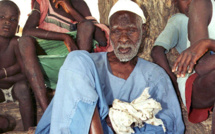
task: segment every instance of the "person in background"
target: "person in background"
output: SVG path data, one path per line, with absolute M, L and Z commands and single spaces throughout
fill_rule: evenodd
M 186 79 L 186 91 L 184 95 L 186 96 L 186 104 L 188 112 L 188 118 L 191 122 L 196 123 L 201 122 L 207 119 L 209 112 L 214 106 L 215 99 L 214 95 L 215 79 L 215 57 L 214 53 L 215 49 L 215 34 L 214 30 L 215 26 L 215 4 L 214 0 L 192 0 L 190 5 L 189 16 L 188 31 L 188 35 L 190 42 L 190 47 L 183 52 L 181 54 L 177 59 L 173 67 L 172 71 L 177 72 L 177 76 Z M 211 133 L 215 133 L 215 117 L 214 115 L 215 113 L 213 109 L 212 130 L 214 131 Z
M 187 49 L 187 37 L 188 31 L 187 33 L 188 21 L 188 17 L 189 5 L 192 0 L 186 0 L 188 1 L 180 0 L 174 0 L 176 7 L 178 7 L 180 13 L 175 14 L 168 20 L 167 24 L 164 29 L 158 37 L 155 42 L 151 52 L 151 56 L 154 62 L 163 68 L 167 73 L 170 77 L 174 86 L 175 89 L 178 95 L 180 94 L 178 88 L 182 88 L 181 87 L 185 86 L 180 84 L 182 83 L 177 83 L 177 78 L 175 74 L 173 73 L 169 63 L 168 62 L 166 53 L 168 53 L 171 49 L 175 47 L 178 52 L 178 53 L 182 53 L 183 51 Z M 185 105 L 185 98 L 182 98 L 182 99 Z
M 86 4 L 83 0 L 32 0 L 33 7 L 32 12 L 29 17 L 24 27 L 23 31 L 23 35 L 19 42 L 20 43 L 19 47 L 24 64 L 25 73 L 28 79 L 38 101 L 44 112 L 48 105 L 48 101 L 46 93 L 46 88 L 45 84 L 50 88 L 55 89 L 57 81 L 59 68 L 60 68 L 69 52 L 75 50 L 85 50 L 92 53 L 92 50 L 97 50 L 95 47 L 103 46 L 104 49 L 98 49 L 106 52 L 107 44 L 107 40 L 105 37 L 105 33 L 99 28 L 94 25 L 94 20 L 88 20 L 84 17 L 92 16 Z M 54 56 L 59 59 L 55 59 L 44 61 L 44 56 L 39 57 L 39 62 L 37 55 L 45 55 Z M 93 41 L 93 37 L 97 40 L 100 46 L 96 45 Z

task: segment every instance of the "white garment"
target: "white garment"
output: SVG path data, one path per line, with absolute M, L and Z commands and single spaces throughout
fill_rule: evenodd
M 5 101 L 1 103 L 5 103 L 14 101 L 13 96 L 12 98 L 12 94 L 13 84 L 10 88 L 6 89 L 1 89 L 0 90 L 2 90 L 3 94 L 4 92 Z

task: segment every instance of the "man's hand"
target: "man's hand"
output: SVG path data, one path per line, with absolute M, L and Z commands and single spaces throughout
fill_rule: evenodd
M 71 36 L 70 36 L 66 34 L 65 33 L 64 39 L 64 43 L 66 46 L 69 52 L 73 51 L 74 50 L 78 50 L 78 48 L 75 43 Z
M 69 13 L 69 9 L 72 8 L 71 5 L 68 0 L 53 0 L 53 3 L 55 3 L 55 8 L 58 8 L 60 4 L 60 6 L 62 6 L 66 13 Z
M 191 73 L 194 67 L 194 66 L 199 59 L 208 51 L 208 46 L 210 42 L 210 40 L 208 39 L 203 39 L 199 41 L 192 45 L 180 54 L 180 55 L 177 59 L 173 67 L 172 71 L 177 73 L 177 77 L 184 77 L 188 69 L 188 73 Z

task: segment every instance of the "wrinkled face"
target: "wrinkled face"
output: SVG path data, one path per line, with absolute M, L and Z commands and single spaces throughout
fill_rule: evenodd
M 17 9 L 13 6 L 0 4 L 0 36 L 7 37 L 11 37 L 15 35 L 17 29 L 19 17 L 19 13 Z
M 190 3 L 192 0 L 176 0 L 177 5 L 179 9 L 179 11 L 187 16 L 188 16 L 189 11 L 189 7 Z
M 125 11 L 120 11 L 111 16 L 110 21 L 110 40 L 114 48 L 114 52 L 116 56 L 121 62 L 125 62 L 129 61 L 134 58 L 137 54 L 142 41 L 142 22 L 141 18 L 133 13 Z

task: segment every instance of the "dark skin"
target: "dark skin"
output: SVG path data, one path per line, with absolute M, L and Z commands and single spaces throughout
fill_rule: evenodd
M 151 54 L 152 59 L 153 57 L 153 62 L 154 62 L 163 68 L 167 73 L 170 77 L 171 79 L 175 89 L 176 89 L 177 94 L 179 94 L 178 88 L 177 79 L 176 75 L 173 73 L 171 68 L 168 62 L 167 57 L 165 53 L 166 49 L 164 47 L 158 46 L 154 46 L 156 47 L 153 47 Z M 174 0 L 174 1 L 180 12 L 181 13 L 186 14 L 184 15 L 188 16 L 189 6 L 190 2 L 192 1 L 190 0 Z
M 163 68 L 167 73 L 171 79 L 172 82 L 177 93 L 178 95 L 179 93 L 177 79 L 176 75 L 171 71 L 171 68 L 167 58 L 165 52 L 166 49 L 163 47 L 159 46 L 155 46 L 155 48 L 154 46 L 151 52 L 151 56 L 153 60 L 153 62 L 157 64 Z
M 94 36 L 101 46 L 106 46 L 106 41 L 104 33 L 97 27 L 93 28 L 93 29 L 88 31 L 85 27 L 76 29 L 78 30 L 77 44 L 75 44 L 74 40 L 68 35 L 64 33 L 50 32 L 49 32 L 47 36 L 47 32 L 48 31 L 36 28 L 39 25 L 40 13 L 36 11 L 33 11 L 26 23 L 26 24 L 23 31 L 23 35 L 29 35 L 44 39 L 56 40 L 60 40 L 64 41 L 69 51 L 80 49 L 83 50 L 91 51 L 92 46 L 88 44 L 92 44 L 92 39 Z M 88 7 L 84 1 L 76 0 L 72 0 L 71 3 L 67 0 L 50 0 L 51 5 L 55 12 L 65 17 L 77 22 L 82 23 L 86 22 L 85 16 L 91 16 L 91 14 Z M 35 1 L 34 5 L 34 9 L 40 10 L 39 4 Z M 93 35 L 94 31 L 96 33 Z M 90 35 L 87 34 L 90 33 Z M 84 42 L 81 41 L 84 40 Z M 79 23 L 78 26 L 79 28 Z M 82 26 L 81 24 L 80 27 Z M 85 31 L 87 30 L 88 32 Z
M 188 31 L 189 39 L 191 43 L 191 47 L 190 47 L 180 55 L 175 63 L 173 68 L 172 71 L 178 71 L 177 72 L 179 77 L 183 77 L 187 71 L 191 73 L 194 67 L 194 66 L 201 57 L 209 50 L 214 50 L 213 44 L 214 42 L 213 40 L 209 40 L 209 37 L 207 28 L 211 20 L 212 14 L 212 6 L 211 1 L 207 0 L 206 1 L 200 0 L 194 0 L 191 5 L 190 8 L 190 14 L 188 26 Z M 188 65 L 189 67 L 188 71 L 187 69 Z M 177 67 L 179 68 L 176 70 L 176 66 Z
M 191 43 L 191 47 L 190 47 L 180 55 L 180 56 L 177 60 L 173 68 L 173 71 L 176 71 L 176 67 L 178 66 L 178 75 L 179 77 L 183 77 L 188 70 L 189 74 L 195 67 L 195 70 L 198 75 L 193 84 L 192 97 L 192 103 L 191 107 L 196 108 L 208 108 L 214 105 L 215 99 L 214 97 L 215 93 L 214 89 L 215 85 L 215 79 L 214 81 L 215 71 L 215 55 L 211 55 L 206 51 L 210 50 L 214 51 L 215 49 L 215 41 L 211 39 L 209 39 L 208 28 L 208 24 L 209 26 L 212 16 L 212 4 L 210 0 L 193 0 L 190 7 L 189 32 L 189 38 Z M 212 129 L 213 133 L 215 133 L 215 113 L 213 110 Z M 189 68 L 187 71 L 187 66 L 189 66 Z
M 95 27 L 91 21 L 87 21 L 84 17 L 91 16 L 89 9 L 84 1 L 77 0 L 73 0 L 71 4 L 68 0 L 50 0 L 51 5 L 55 12 L 61 15 L 74 21 L 78 21 L 77 32 L 77 45 L 72 37 L 65 33 L 53 32 L 37 28 L 39 26 L 40 14 L 38 11 L 34 10 L 29 17 L 23 30 L 23 36 L 20 40 L 20 50 L 23 61 L 25 66 L 24 67 L 25 73 L 35 94 L 38 101 L 43 111 L 47 108 L 48 104 L 48 100 L 46 94 L 46 87 L 45 87 L 43 75 L 41 71 L 37 57 L 37 55 L 42 54 L 46 54 L 42 52 L 40 53 L 36 53 L 37 49 L 35 46 L 36 42 L 34 38 L 25 36 L 33 36 L 44 39 L 53 40 L 57 40 L 64 41 L 68 51 L 78 50 L 78 49 L 82 50 L 86 50 L 90 52 L 92 48 L 92 40 L 94 35 L 99 38 L 99 43 L 104 46 L 106 45 L 106 40 L 104 34 L 100 29 Z M 34 5 L 34 9 L 40 10 L 40 6 L 35 0 Z
M 56 2 L 55 7 L 59 7 L 59 5 L 63 7 L 61 8 L 65 9 L 63 10 L 69 14 L 71 14 L 72 20 L 74 20 L 80 22 L 86 19 L 83 17 L 92 16 L 88 7 L 86 3 L 82 0 L 81 1 L 79 0 L 72 0 L 71 3 L 67 0 L 53 0 L 53 2 Z M 101 31 L 101 29 L 97 27 L 95 27 L 94 35 L 93 35 L 96 41 L 97 40 L 99 43 L 99 45 L 104 46 L 108 45 L 106 44 L 107 40 L 106 39 L 103 31 Z M 79 35 L 85 34 L 83 33 L 87 30 L 83 30 L 84 32 Z M 98 21 L 96 20 L 90 20 L 93 21 Z
M 13 86 L 12 93 L 13 98 L 17 100 L 18 100 L 19 104 L 20 111 L 23 123 L 24 129 L 24 130 L 28 130 L 28 128 L 34 126 L 34 115 L 33 111 L 34 111 L 31 93 L 28 83 L 25 76 L 22 71 L 22 62 L 20 54 L 18 50 L 18 40 L 17 42 L 18 37 L 16 36 L 15 35 L 17 29 L 19 18 L 19 10 L 17 6 L 13 3 L 9 1 L 1 1 L 0 4 L 0 24 L 1 28 L 0 33 L 0 69 L 1 67 L 0 76 L 0 88 L 4 90 L 5 89 L 6 90 L 12 86 Z M 1 93 L 1 97 L 0 101 L 6 99 L 2 95 L 2 90 Z M 3 124 L 9 124 L 3 120 L 4 121 L 0 121 Z M 5 72 L 3 69 L 1 68 L 5 68 Z M 0 127 L 3 126 L 0 123 Z
M 137 42 L 142 41 L 143 38 L 144 40 L 143 33 L 141 35 L 141 31 L 145 32 L 144 25 L 137 20 L 141 18 L 140 17 L 130 12 L 122 11 L 120 11 L 111 16 L 110 21 L 110 38 L 112 42 L 114 47 L 114 51 L 116 51 L 117 47 L 118 46 L 122 46 L 127 44 L 131 44 L 135 47 L 137 46 Z M 118 77 L 126 80 L 128 78 L 135 67 L 138 59 L 137 54 L 135 54 L 135 57 L 130 60 L 126 62 L 124 62 L 120 61 L 118 57 L 116 56 L 114 52 L 109 52 L 107 55 L 108 60 L 113 74 L 114 75 Z M 94 130 L 95 131 L 90 131 L 90 133 L 97 134 L 102 134 L 101 122 L 100 121 L 99 114 L 95 112 L 94 113 L 93 118 L 91 124 L 91 126 L 90 130 Z M 134 51 L 129 49 L 131 48 L 123 48 L 125 49 L 118 48 L 120 54 L 130 55 Z M 106 121 L 108 125 L 112 128 L 110 120 L 108 116 L 107 115 Z M 96 124 L 97 125 L 92 125 L 92 124 Z

